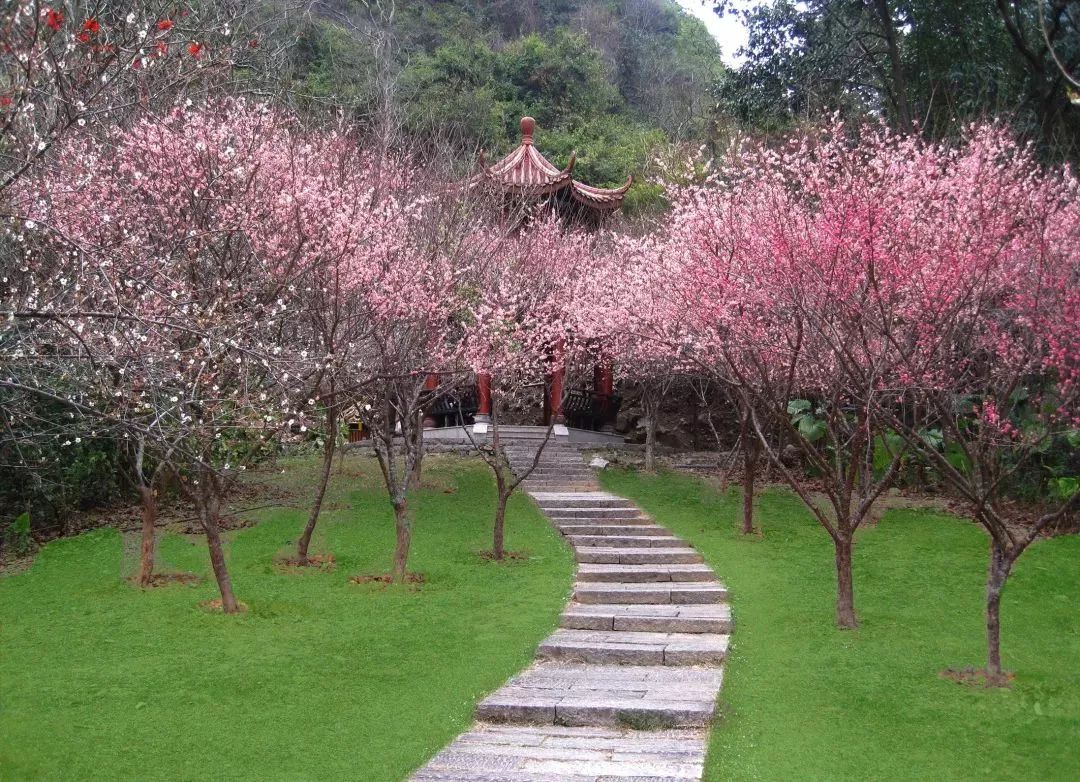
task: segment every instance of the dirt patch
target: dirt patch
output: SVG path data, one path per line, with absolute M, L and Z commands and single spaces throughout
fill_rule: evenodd
M 223 515 L 218 518 L 220 531 L 225 532 L 237 530 L 255 526 L 257 523 L 255 520 L 234 515 Z M 196 518 L 188 518 L 181 520 L 179 529 L 177 531 L 187 535 L 202 535 L 204 531 L 200 521 Z
M 962 669 L 949 668 L 939 673 L 940 677 L 966 686 L 987 688 L 997 686 L 1010 686 L 1015 677 L 1012 672 L 1004 672 L 1004 682 L 998 683 L 993 682 L 988 678 L 986 669 L 967 667 Z
M 517 551 L 505 551 L 502 560 L 497 560 L 494 556 L 493 550 L 481 550 L 474 553 L 481 559 L 488 562 L 525 561 L 531 556 L 529 552 L 525 550 Z
M 197 574 L 186 572 L 176 572 L 174 573 L 156 573 L 152 575 L 150 582 L 145 588 L 154 588 L 167 586 L 172 584 L 195 585 L 200 583 L 202 579 Z
M 324 502 L 321 509 L 321 512 L 332 512 L 349 510 L 353 507 L 351 503 L 340 501 L 335 502 Z
M 37 552 L 21 557 L 7 559 L 0 559 L 0 578 L 16 575 L 27 571 L 33 563 Z
M 361 574 L 353 576 L 348 581 L 354 584 L 381 584 L 388 585 L 392 583 L 391 574 L 383 573 L 377 574 Z M 426 575 L 422 573 L 408 573 L 405 578 L 405 584 L 418 585 L 426 583 Z
M 222 613 L 222 601 L 219 597 L 218 599 L 203 601 L 199 603 L 199 607 L 211 613 Z M 249 609 L 248 605 L 242 601 L 238 601 L 238 613 L 247 613 Z
M 302 561 L 297 556 L 284 557 L 275 561 L 281 571 L 286 572 L 293 572 L 308 569 L 318 569 L 328 572 L 333 570 L 336 566 L 336 562 L 334 556 L 328 553 L 318 554 L 308 556 L 306 560 Z

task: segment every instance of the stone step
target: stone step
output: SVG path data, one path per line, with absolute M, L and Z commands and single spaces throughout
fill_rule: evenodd
M 500 438 L 504 443 L 508 440 L 513 440 L 516 444 L 531 445 L 538 445 L 546 439 L 549 447 L 553 444 L 554 436 L 549 436 L 544 430 L 528 431 L 524 430 L 516 431 L 508 431 L 501 427 Z
M 547 726 L 480 725 L 460 736 L 413 776 L 411 782 L 595 782 L 599 779 L 631 782 L 660 779 L 675 782 L 701 779 L 705 756 L 706 734 L 699 730 L 657 731 L 628 731 L 611 728 Z
M 656 524 L 654 520 L 646 516 L 638 516 L 623 518 L 601 517 L 565 517 L 553 515 L 548 518 L 556 527 L 562 528 L 567 526 L 586 525 L 610 527 L 615 526 L 642 526 L 653 527 L 667 531 L 667 529 Z
M 532 470 L 525 478 L 526 481 L 534 481 L 549 480 L 549 478 L 563 478 L 574 477 L 578 478 L 583 477 L 589 478 L 593 477 L 593 470 L 565 470 L 561 469 L 541 470 Z M 525 474 L 526 470 L 514 470 L 514 475 L 520 476 Z
M 537 463 L 538 467 L 558 467 L 563 466 L 588 468 L 588 464 L 578 455 L 567 455 L 549 456 L 545 453 Z M 534 453 L 525 453 L 521 454 L 507 453 L 507 459 L 513 466 L 528 467 L 532 465 L 535 458 Z
M 573 517 L 588 518 L 635 518 L 644 516 L 639 509 L 632 505 L 621 507 L 551 507 L 540 503 L 541 509 L 548 513 L 553 518 L 569 518 Z
M 695 582 L 716 581 L 716 576 L 712 569 L 703 564 L 607 564 L 583 563 L 579 565 L 577 577 L 580 582 L 613 582 L 632 583 L 661 582 Z
M 601 547 L 640 548 L 650 547 L 655 548 L 680 548 L 685 545 L 682 540 L 668 534 L 653 536 L 629 535 L 625 536 L 605 535 L 565 535 L 573 547 L 584 547 L 597 546 Z
M 690 564 L 699 563 L 704 560 L 699 553 L 691 548 L 632 548 L 582 547 L 575 551 L 576 560 L 580 563 L 611 564 L 633 565 L 638 564 Z
M 541 659 L 600 664 L 645 665 L 708 665 L 721 663 L 726 655 L 729 639 L 727 635 L 711 633 L 688 634 L 655 632 L 569 629 L 558 629 L 538 646 L 537 657 Z
M 597 524 L 583 523 L 585 520 L 577 519 L 572 523 L 556 523 L 562 533 L 568 536 L 660 536 L 669 533 L 665 528 L 648 524 L 627 524 L 621 523 Z
M 587 507 L 635 508 L 638 507 L 632 502 L 605 492 L 567 492 L 563 493 L 554 492 L 550 493 L 535 493 L 534 498 L 539 505 L 544 508 Z
M 581 464 L 544 464 L 542 463 L 529 474 L 534 475 L 545 475 L 557 473 L 594 474 L 592 470 L 585 465 Z M 518 474 L 522 474 L 529 470 L 531 466 L 531 462 L 517 464 L 511 463 L 511 468 Z
M 586 479 L 595 480 L 595 474 L 591 472 L 586 472 L 570 471 L 566 476 L 555 474 L 531 474 L 523 479 L 527 482 L 545 482 L 565 479 L 563 478 Z M 520 474 L 515 471 L 515 475 Z
M 597 483 L 593 481 L 525 481 L 523 485 L 525 491 L 531 493 L 535 491 L 540 491 L 549 492 L 555 490 L 589 490 L 597 487 Z
M 587 463 L 579 453 L 550 453 L 545 450 L 539 460 L 539 464 L 560 464 L 587 465 Z M 511 450 L 504 451 L 507 460 L 514 464 L 531 465 L 535 457 L 535 449 L 530 449 L 521 451 Z
M 713 718 L 716 696 L 723 680 L 719 667 L 631 666 L 562 663 L 536 663 L 480 703 L 476 711 L 476 719 L 497 723 L 552 724 L 574 726 L 617 726 L 652 729 L 683 727 L 705 727 Z
M 595 479 L 595 474 L 590 471 L 580 471 L 572 470 L 564 472 L 566 474 L 552 473 L 531 473 L 523 479 L 527 482 L 540 482 L 566 478 L 573 478 L 580 479 L 584 478 Z M 515 471 L 515 475 L 521 475 L 525 471 Z
M 653 583 L 600 583 L 578 582 L 574 588 L 574 599 L 580 603 L 599 604 L 686 604 L 719 603 L 726 601 L 728 594 L 726 588 L 717 582 L 651 584 Z
M 733 625 L 730 605 L 725 603 L 705 604 L 635 604 L 623 605 L 601 604 L 583 604 L 571 603 L 560 618 L 560 626 L 571 629 L 693 633 L 730 633 Z

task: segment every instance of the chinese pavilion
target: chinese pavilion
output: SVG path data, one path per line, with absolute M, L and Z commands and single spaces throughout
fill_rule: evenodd
M 469 188 L 488 188 L 502 195 L 509 206 L 550 206 L 566 220 L 588 227 L 599 227 L 611 215 L 619 210 L 632 181 L 630 176 L 621 187 L 607 188 L 591 186 L 572 177 L 576 156 L 572 156 L 566 167 L 560 170 L 539 152 L 534 143 L 535 119 L 525 116 L 520 120 L 521 143 L 502 159 L 488 166 L 482 152 L 477 172 L 468 182 Z M 569 425 L 584 429 L 609 430 L 619 407 L 619 399 L 613 394 L 613 373 L 610 364 L 601 364 L 594 368 L 593 390 L 572 390 L 564 395 L 564 373 L 561 368 L 552 372 L 545 387 L 544 424 Z M 425 420 L 427 426 L 454 426 L 468 418 L 481 425 L 491 421 L 491 376 L 483 373 L 478 375 L 475 393 L 442 400 L 431 407 Z
M 557 168 L 538 151 L 534 143 L 535 120 L 531 117 L 523 117 L 520 122 L 521 138 L 519 146 L 493 165 L 487 166 L 482 152 L 480 157 L 479 172 L 470 182 L 471 186 L 487 187 L 502 193 L 509 201 L 528 204 L 549 204 L 566 218 L 589 225 L 597 225 L 621 207 L 625 194 L 633 182 L 630 176 L 622 186 L 615 188 L 603 188 L 591 186 L 573 178 L 572 173 L 577 158 L 573 154 L 564 170 Z

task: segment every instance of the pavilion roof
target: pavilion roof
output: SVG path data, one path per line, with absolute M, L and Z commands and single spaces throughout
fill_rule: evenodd
M 473 180 L 474 184 L 488 183 L 513 194 L 529 197 L 546 195 L 566 189 L 574 200 L 588 207 L 605 211 L 619 209 L 626 192 L 632 183 L 630 176 L 622 187 L 610 188 L 593 187 L 572 178 L 572 173 L 576 158 L 572 156 L 566 168 L 559 169 L 544 157 L 536 148 L 533 141 L 535 121 L 532 117 L 523 117 L 520 124 L 522 136 L 520 145 L 503 158 L 490 166 L 486 165 L 481 155 L 480 171 Z

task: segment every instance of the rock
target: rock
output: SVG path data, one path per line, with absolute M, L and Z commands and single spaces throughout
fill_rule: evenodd
M 592 460 L 589 463 L 589 467 L 602 470 L 607 468 L 609 465 L 609 461 L 599 456 L 594 456 Z

